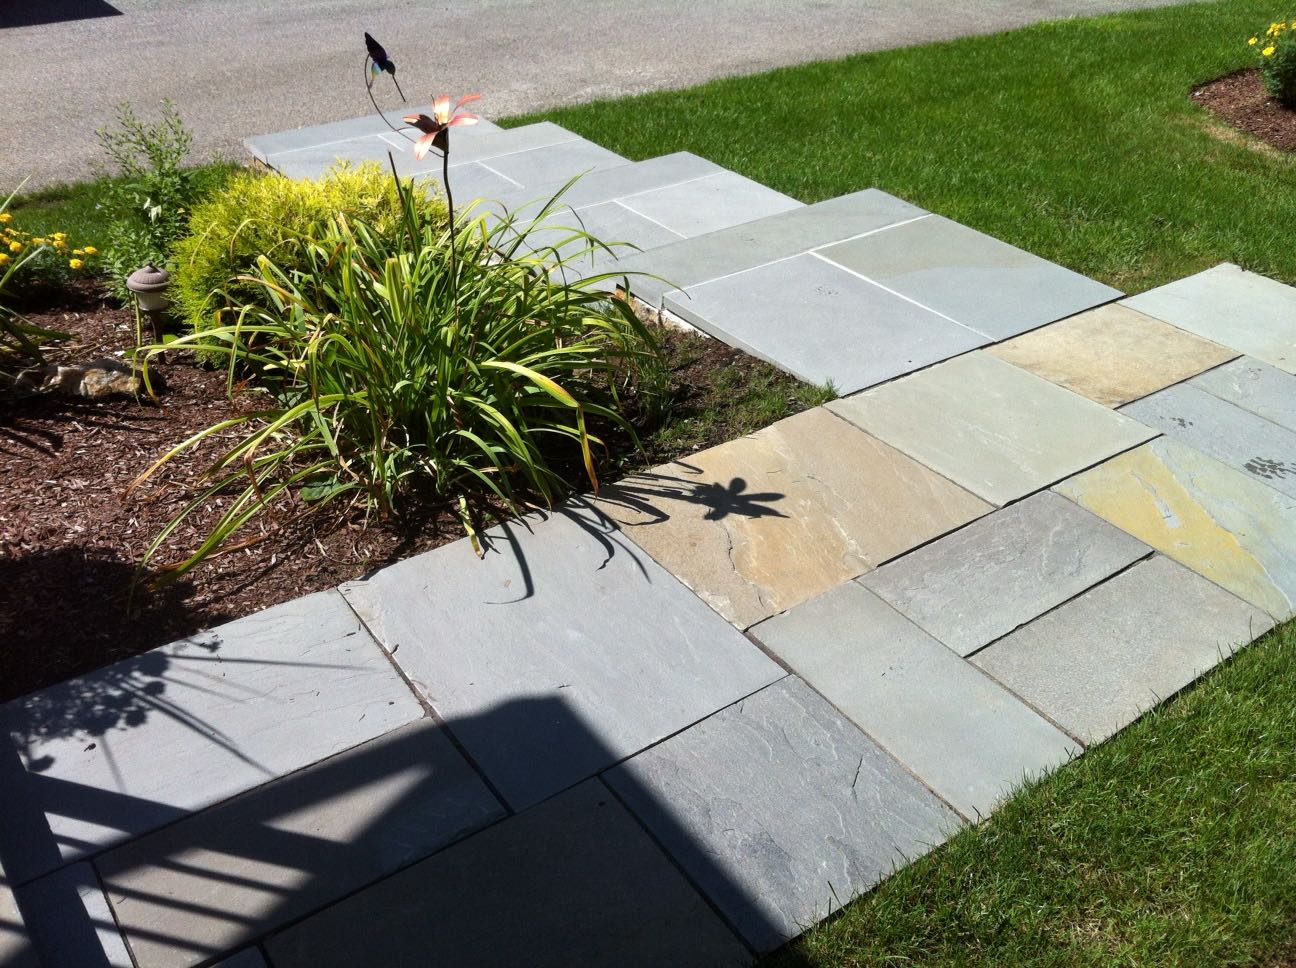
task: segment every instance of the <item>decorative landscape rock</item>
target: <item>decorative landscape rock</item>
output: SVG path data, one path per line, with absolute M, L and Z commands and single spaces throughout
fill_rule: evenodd
M 548 517 L 531 516 L 486 533 L 492 550 L 479 562 L 467 540 L 438 548 L 343 587 L 344 594 L 474 761 L 515 810 L 534 804 L 779 678 L 783 671 L 585 503 L 572 501 Z
M 1123 293 L 948 219 L 936 215 L 819 250 L 820 255 L 966 327 L 997 341 L 1120 297 Z
M 859 582 L 882 597 L 901 613 L 957 653 L 965 657 L 1152 552 L 1149 547 L 1055 493 L 1045 491 L 995 512 L 859 578 Z
M 1296 501 L 1182 443 L 1163 437 L 1058 484 L 1057 491 L 1280 620 L 1296 614 Z
M 1158 556 L 1137 565 L 1007 637 L 975 656 L 972 661 L 1065 727 L 1072 734 L 1088 742 L 1100 742 L 1197 678 L 1234 650 L 1267 631 L 1273 622 L 1262 612 L 1164 556 Z
M 909 621 L 873 593 L 855 582 L 850 582 L 752 628 L 756 638 L 963 815 L 972 820 L 989 815 L 1000 800 L 1020 784 L 1066 762 L 1083 749 L 1007 691 Z
M 100 398 L 113 395 L 136 395 L 143 391 L 143 382 L 132 366 L 110 358 L 99 358 L 88 363 L 75 365 L 66 365 L 50 363 L 22 371 L 13 379 L 17 390 L 29 393 L 50 392 L 90 398 Z
M 135 968 L 123 939 L 114 926 L 111 911 L 90 863 L 76 863 L 25 885 L 16 892 L 27 916 L 27 927 L 40 964 L 46 967 Z
M 794 676 L 787 678 L 617 766 L 606 776 L 610 786 L 757 951 L 771 950 L 877 883 L 894 869 L 942 842 L 958 827 L 959 817 L 824 700 Z
M 422 707 L 337 592 L 325 592 L 289 602 L 0 706 L 0 768 L 9 757 L 4 748 L 12 741 L 26 769 L 5 779 L 6 822 L 0 826 L 0 843 L 10 875 L 20 882 L 184 817 L 197 810 L 301 768 L 423 716 Z
M 1296 289 L 1225 262 L 1209 270 L 1124 300 L 1125 305 L 1277 367 L 1289 373 L 1296 373 Z
M 1237 353 L 1119 304 L 1109 304 L 1073 316 L 987 349 L 986 352 L 1111 408 L 1117 407 L 1235 358 Z
M 828 403 L 830 409 L 984 499 L 1001 506 L 1157 435 L 1137 422 L 985 353 L 972 353 L 856 396 Z
M 1193 378 L 1191 385 L 1266 419 L 1290 431 L 1296 432 L 1296 376 L 1249 357 L 1244 357 Z
M 591 780 L 510 818 L 270 938 L 266 947 L 276 968 L 346 968 L 434 963 L 467 968 L 506 965 L 553 968 L 581 965 L 626 968 L 737 968 L 751 961 L 745 949 L 599 780 Z
M 605 488 L 597 506 L 624 526 L 625 533 L 740 629 L 823 592 L 990 510 L 987 504 L 820 407 L 786 419 L 758 432 Z
M 139 968 L 185 968 L 236 949 L 285 924 L 332 903 L 505 815 L 502 807 L 435 724 L 426 718 L 109 852 L 96 862 L 120 929 L 129 940 Z
M 1249 411 L 1236 406 L 1189 383 L 1171 387 L 1125 407 L 1122 412 L 1245 473 L 1291 497 L 1296 499 L 1296 432 L 1287 430 Z
M 839 392 L 850 393 L 983 345 L 987 338 L 808 253 L 692 287 L 685 293 L 668 293 L 663 308 L 710 334 L 815 384 L 831 383 Z

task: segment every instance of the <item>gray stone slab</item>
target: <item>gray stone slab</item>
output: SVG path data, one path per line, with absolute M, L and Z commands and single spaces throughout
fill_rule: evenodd
M 362 116 L 247 138 L 243 143 L 253 155 L 264 162 L 269 156 L 280 152 L 319 146 L 328 143 L 388 132 L 390 129 L 377 114 L 372 113 Z M 386 112 L 382 116 L 395 125 L 400 126 L 405 115 L 416 113 L 432 114 L 432 105 L 406 107 Z M 499 130 L 494 123 L 482 119 L 475 127 L 478 131 Z
M 676 153 L 614 167 L 595 170 L 583 176 L 565 192 L 562 198 L 563 204 L 577 208 L 609 202 L 623 197 L 656 190 L 724 172 L 723 168 L 704 158 L 687 152 Z M 531 217 L 540 204 L 545 203 L 565 186 L 567 178 L 502 195 L 498 200 L 505 209 L 518 213 L 519 217 Z
M 185 968 L 229 952 L 423 858 L 504 815 L 503 808 L 438 727 L 426 718 L 114 850 L 95 861 L 121 930 L 128 939 L 140 968 Z
M 10 740 L 21 755 L 26 771 L 6 784 L 24 820 L 7 823 L 0 833 L 9 872 L 19 882 L 172 822 L 192 812 L 299 769 L 423 716 L 423 709 L 338 593 L 330 591 L 283 604 L 1 706 L 0 741 Z
M 799 201 L 733 172 L 723 171 L 709 176 L 645 192 L 621 199 L 622 204 L 685 237 L 698 236 L 804 207 Z
M 571 268 L 592 270 L 615 264 L 619 259 L 633 255 L 638 251 L 679 240 L 681 236 L 638 214 L 615 201 L 575 209 L 563 208 L 555 210 L 538 225 L 532 223 L 525 242 L 528 250 L 549 260 L 573 259 Z M 613 250 L 609 253 L 583 239 L 573 237 L 575 232 L 586 232 Z
M 791 676 L 625 762 L 607 774 L 608 783 L 756 950 L 771 950 L 943 840 L 959 826 L 958 816 L 803 682 Z
M 580 139 L 482 159 L 480 163 L 524 187 L 572 177 L 594 170 L 627 164 L 628 160 L 592 142 Z
M 926 215 L 924 210 L 878 190 L 870 189 L 802 207 L 656 250 L 622 266 L 628 271 L 646 273 L 661 278 L 633 277 L 631 288 L 635 295 L 657 307 L 665 295 L 674 289 L 686 289 L 712 280 L 806 252 L 814 247 L 825 245 Z
M 820 254 L 882 285 L 995 340 L 1001 340 L 1121 297 L 1121 292 L 948 219 L 934 216 L 819 250 Z
M 455 128 L 452 134 L 451 168 L 467 163 L 488 161 L 493 158 L 538 148 L 584 140 L 573 132 L 551 122 L 540 122 L 507 129 L 479 130 L 480 126 L 461 127 Z
M 77 863 L 47 875 L 18 889 L 17 894 L 25 914 L 27 927 L 40 964 L 49 968 L 65 966 L 79 968 L 135 968 L 122 936 L 116 929 L 107 900 L 89 863 Z
M 330 169 L 344 162 L 353 165 L 375 163 L 388 170 L 390 156 L 396 163 L 398 173 L 403 177 L 419 174 L 428 174 L 440 168 L 440 158 L 430 155 L 417 162 L 411 152 L 379 135 L 369 135 L 360 138 L 283 152 L 271 156 L 267 163 L 286 178 L 313 180 L 323 178 Z
M 758 640 L 969 820 L 988 816 L 1001 800 L 1026 780 L 1035 779 L 1082 751 L 1079 745 L 984 674 L 902 616 L 878 596 L 853 581 L 760 624 L 750 631 Z
M 1291 497 L 1296 497 L 1296 434 L 1189 383 L 1172 386 L 1122 408 L 1121 412 L 1197 449 Z
M 458 968 L 606 966 L 621 968 L 720 968 L 745 965 L 751 960 L 743 947 L 599 780 L 590 780 L 523 813 L 510 818 L 270 938 L 266 946 L 275 968 L 315 968 L 441 964 Z
M 1127 299 L 1125 305 L 1277 367 L 1289 373 L 1296 373 L 1296 289 L 1225 262 L 1211 269 Z
M 987 353 L 971 353 L 864 393 L 829 403 L 828 408 L 975 494 L 1002 506 L 1156 436 L 1156 431 Z
M 480 562 L 465 539 L 382 570 L 370 579 L 344 585 L 344 594 L 497 789 L 517 809 L 533 804 L 739 699 L 783 675 L 781 669 L 594 510 L 576 500 L 545 519 L 535 515 L 486 533 L 492 548 Z
M 1054 492 L 1044 491 L 995 512 L 857 579 L 879 595 L 907 617 L 961 656 L 967 656 L 1152 552 L 1150 547 Z
M 810 382 L 820 384 L 831 381 L 839 393 L 851 393 L 985 344 L 987 338 L 945 319 L 808 253 L 787 260 L 752 269 L 666 296 L 664 307 L 700 329 Z
M 1096 742 L 1105 739 L 1206 672 L 1235 649 L 1267 631 L 1274 624 L 1266 614 L 1160 554 L 1124 572 L 980 652 L 971 660 L 1083 741 Z
M 1243 357 L 1204 373 L 1190 381 L 1192 385 L 1277 424 L 1285 429 L 1296 432 L 1296 376 L 1252 358 Z
M 482 164 L 473 162 L 452 167 L 450 172 L 451 186 L 459 213 L 466 211 L 466 203 L 478 199 L 493 199 L 500 195 L 517 189 L 517 184 Z M 439 169 L 433 172 L 414 176 L 414 182 L 433 194 L 442 194 L 442 174 Z
M 2 866 L 0 866 L 0 964 L 10 968 L 39 968 L 35 950 L 32 944 L 18 903 Z

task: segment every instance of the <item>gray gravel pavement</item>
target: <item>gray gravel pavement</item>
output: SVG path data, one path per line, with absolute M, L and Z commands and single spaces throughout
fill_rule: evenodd
M 649 90 L 690 85 L 714 77 L 960 35 L 995 31 L 1046 19 L 1165 4 L 1167 0 L 830 0 L 463 0 L 455 4 L 408 0 L 0 0 L 0 62 L 9 65 L 0 106 L 0 189 L 31 175 L 30 187 L 85 177 L 99 158 L 92 132 L 110 117 L 114 104 L 131 99 L 143 113 L 164 96 L 174 99 L 195 134 L 196 156 L 240 156 L 244 136 L 367 113 L 371 109 L 360 83 L 365 29 L 387 45 L 410 101 L 426 101 L 433 92 L 483 91 L 482 112 L 491 117 Z M 114 10 L 115 15 L 11 26 L 20 21 Z

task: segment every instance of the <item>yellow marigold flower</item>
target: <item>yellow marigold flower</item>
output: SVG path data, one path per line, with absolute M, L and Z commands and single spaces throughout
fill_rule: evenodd
M 1251 37 L 1248 42 L 1248 44 L 1253 46 L 1258 43 L 1258 37 Z
M 4 265 L 10 261 L 10 257 L 6 253 L 0 252 L 0 265 Z
M 92 256 L 96 254 L 98 250 L 92 246 L 85 246 L 83 251 L 87 255 Z
M 85 254 L 84 250 L 80 248 L 75 248 L 77 249 L 73 249 L 73 255 L 80 256 Z
M 12 221 L 13 216 L 9 212 L 0 213 L 0 223 L 8 223 Z
M 1274 53 L 1276 48 L 1272 44 L 1262 51 L 1263 56 L 1270 57 Z
M 36 237 L 32 239 L 33 244 L 40 245 L 44 245 L 46 241 L 44 237 Z
M 21 251 L 22 247 L 22 243 L 17 241 L 10 242 L 9 248 L 11 252 L 17 252 Z
M 66 238 L 66 234 L 62 232 L 53 233 L 52 238 L 56 241 L 61 241 Z
M 74 258 L 69 261 L 69 265 L 72 269 L 77 270 L 81 269 L 85 263 L 80 259 Z

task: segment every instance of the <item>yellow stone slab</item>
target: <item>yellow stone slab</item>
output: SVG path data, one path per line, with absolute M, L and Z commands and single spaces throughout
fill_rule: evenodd
M 744 628 L 808 599 L 992 510 L 992 506 L 821 407 L 781 421 L 751 436 L 728 443 L 605 488 L 598 507 L 621 524 L 626 534 L 736 626 Z
M 1296 615 L 1296 501 L 1185 445 L 1164 436 L 1056 485 L 1055 490 L 1280 620 Z
M 984 351 L 1107 406 L 1116 407 L 1140 398 L 1237 357 L 1238 353 L 1122 305 L 1112 304 L 1093 309 L 1010 340 Z

